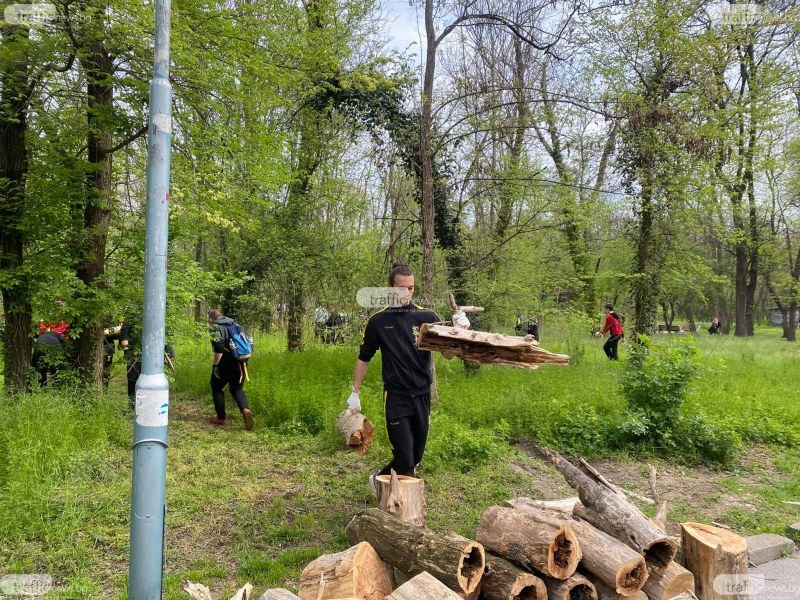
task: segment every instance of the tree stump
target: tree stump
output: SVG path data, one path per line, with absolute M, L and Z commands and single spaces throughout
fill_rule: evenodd
M 381 475 L 376 477 L 378 508 L 396 517 L 401 520 L 423 528 L 425 524 L 425 507 L 424 480 L 408 476 L 398 476 L 393 469 L 390 475 Z
M 665 568 L 658 571 L 651 571 L 648 579 L 643 588 L 649 600 L 669 600 L 685 592 L 694 592 L 695 588 L 695 581 L 691 572 L 676 563 L 672 562 Z
M 477 588 L 484 571 L 485 562 L 483 545 L 455 534 L 437 534 L 425 528 L 414 526 L 378 509 L 366 509 L 355 515 L 346 528 L 348 540 L 353 544 L 363 541 L 369 542 L 384 562 L 411 576 L 427 571 L 452 589 L 461 592 L 472 592 Z
M 279 589 L 274 589 L 265 591 L 259 598 L 259 600 L 300 600 L 299 597 L 284 588 Z
M 545 582 L 548 592 L 548 600 L 598 600 L 598 596 L 595 588 L 591 581 L 586 577 L 577 573 L 565 580 L 557 580 L 550 578 L 545 578 Z
M 528 570 L 535 570 L 557 579 L 566 579 L 574 573 L 582 556 L 578 539 L 562 515 L 544 511 L 539 514 L 498 506 L 491 506 L 481 517 L 476 536 L 479 542 L 496 554 Z
M 486 600 L 547 600 L 547 590 L 543 581 L 538 577 L 517 567 L 505 559 L 487 553 L 486 560 L 486 569 L 481 583 L 482 597 Z
M 381 600 L 392 591 L 389 570 L 369 543 L 362 542 L 340 553 L 321 556 L 307 565 L 301 574 L 299 596 L 301 600 L 333 600 L 337 599 L 358 600 Z
M 385 600 L 461 600 L 461 597 L 427 572 L 422 572 L 406 582 L 385 598 Z
M 371 445 L 374 432 L 374 426 L 366 416 L 358 410 L 346 409 L 337 418 L 337 430 L 343 437 L 348 446 L 360 453 L 365 453 Z
M 686 568 L 693 574 L 696 588 L 695 592 L 699 600 L 748 600 L 748 593 L 735 593 L 737 589 L 747 589 L 748 561 L 747 544 L 745 538 L 725 529 L 697 523 L 682 523 L 681 527 L 682 533 L 682 547 L 684 551 Z M 715 591 L 714 580 L 720 575 L 725 576 L 727 583 L 735 587 L 728 594 Z

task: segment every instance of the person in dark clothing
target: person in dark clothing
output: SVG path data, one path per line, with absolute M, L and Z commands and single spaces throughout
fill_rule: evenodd
M 216 415 L 209 418 L 210 424 L 222 426 L 227 425 L 224 389 L 227 385 L 244 419 L 245 429 L 250 430 L 254 427 L 253 415 L 249 407 L 243 387 L 246 371 L 246 363 L 236 359 L 228 347 L 229 333 L 226 326 L 234 324 L 234 320 L 228 317 L 223 316 L 221 310 L 213 309 L 208 312 L 210 327 L 212 349 L 214 353 L 211 378 L 211 387 Z
M 120 338 L 122 326 L 110 327 L 104 329 L 103 348 L 104 346 L 103 375 L 103 380 L 104 386 L 107 390 L 109 384 L 112 366 L 116 348 L 116 343 Z
M 367 322 L 354 372 L 352 393 L 347 403 L 350 409 L 361 410 L 359 390 L 366 375 L 370 361 L 377 351 L 381 350 L 386 427 L 393 454 L 392 460 L 369 478 L 375 489 L 375 477 L 395 471 L 398 475 L 415 476 L 415 466 L 421 462 L 427 442 L 430 420 L 430 390 L 432 382 L 430 351 L 420 351 L 416 345 L 416 336 L 422 324 L 441 322 L 435 312 L 413 305 L 414 275 L 410 268 L 402 263 L 394 263 L 389 279 L 389 287 L 404 289 L 404 293 L 397 303 L 374 314 Z
M 618 360 L 618 346 L 619 342 L 624 336 L 620 315 L 614 311 L 613 305 L 609 303 L 604 306 L 607 314 L 604 326 L 600 333 L 602 335 L 609 331 L 609 338 L 606 342 L 603 347 L 605 353 L 610 360 Z
M 132 410 L 135 406 L 135 388 L 138 378 L 141 373 L 142 341 L 142 317 L 140 311 L 135 310 L 130 314 L 126 315 L 125 319 L 121 327 L 119 335 L 119 344 L 124 354 L 126 365 L 127 392 L 129 400 L 129 405 Z
M 49 381 L 53 381 L 60 367 L 63 366 L 64 356 L 64 350 L 62 346 L 64 339 L 64 335 L 55 331 L 46 331 L 38 336 L 35 343 L 32 362 L 33 368 L 39 373 L 39 383 L 40 387 L 46 386 Z
M 714 315 L 711 321 L 711 324 L 708 330 L 711 335 L 719 334 L 721 324 L 718 317 Z

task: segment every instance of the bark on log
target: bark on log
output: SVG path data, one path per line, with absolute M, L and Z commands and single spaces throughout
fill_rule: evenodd
M 639 590 L 632 595 L 624 596 L 620 594 L 614 589 L 606 585 L 595 576 L 587 573 L 587 577 L 592 582 L 595 587 L 598 596 L 598 600 L 648 600 L 647 596 L 643 591 Z
M 614 490 L 609 488 L 570 463 L 559 454 L 543 447 L 540 453 L 555 465 L 570 486 L 577 490 L 582 504 L 575 507 L 575 515 L 589 522 L 596 527 L 621 541 L 644 556 L 648 569 L 652 571 L 666 568 L 672 561 L 676 552 L 677 544 L 648 520 L 639 510 Z
M 694 592 L 695 588 L 695 581 L 692 573 L 687 570 L 676 563 L 672 562 L 665 568 L 658 571 L 651 571 L 648 579 L 643 588 L 649 600 L 670 600 L 686 591 Z
M 725 529 L 697 523 L 682 523 L 681 527 L 682 533 L 682 545 L 685 557 L 686 567 L 694 576 L 696 587 L 695 593 L 700 600 L 745 600 L 749 597 L 747 593 L 732 593 L 723 594 L 714 590 L 714 582 L 717 576 L 726 575 L 731 584 L 738 583 L 745 589 L 746 579 L 748 572 L 748 559 L 747 544 L 745 538 Z
M 500 506 L 522 509 L 529 507 L 540 508 L 563 513 L 569 518 L 573 517 L 575 505 L 580 502 L 579 497 L 572 497 L 559 500 L 546 501 L 533 499 L 525 497 L 519 497 L 502 502 Z
M 337 430 L 343 437 L 348 446 L 360 453 L 366 452 L 371 445 L 374 433 L 374 426 L 370 420 L 360 411 L 350 409 L 346 409 L 337 416 Z
M 481 517 L 476 536 L 479 542 L 496 554 L 528 570 L 534 569 L 556 579 L 566 579 L 574 573 L 581 558 L 581 549 L 576 536 L 561 514 L 543 512 L 539 517 L 528 512 L 500 506 L 491 506 Z
M 392 591 L 389 570 L 369 543 L 362 542 L 340 553 L 321 556 L 307 565 L 301 574 L 299 596 L 301 600 L 333 600 L 337 599 L 358 600 L 381 600 Z
M 461 600 L 461 597 L 441 582 L 427 572 L 422 572 L 396 589 L 390 595 L 386 596 L 384 600 Z
M 547 589 L 541 578 L 520 569 L 505 559 L 487 553 L 486 560 L 486 567 L 484 576 L 481 582 L 482 598 L 486 600 L 547 600 Z
M 425 509 L 424 480 L 407 476 L 398 476 L 393 469 L 390 475 L 381 475 L 376 477 L 378 508 L 404 521 L 420 527 L 425 527 Z
M 545 582 L 548 592 L 548 596 L 549 600 L 598 600 L 596 589 L 590 580 L 586 577 L 577 573 L 565 580 L 557 580 L 550 578 L 545 578 Z
M 274 589 L 265 591 L 259 598 L 259 600 L 299 600 L 299 597 L 284 588 Z
M 418 344 L 419 349 L 439 351 L 447 358 L 457 356 L 463 359 L 484 364 L 500 364 L 534 369 L 543 364 L 567 365 L 570 359 L 568 355 L 552 353 L 542 348 L 533 338 L 512 336 L 495 333 L 474 331 L 455 327 L 433 324 L 423 324 L 420 329 Z
M 346 528 L 348 540 L 353 544 L 366 540 L 371 544 L 383 561 L 404 573 L 414 576 L 426 570 L 452 589 L 462 592 L 471 592 L 477 588 L 486 565 L 483 545 L 455 534 L 438 534 L 424 528 L 408 524 L 378 509 L 367 509 L 355 515 Z

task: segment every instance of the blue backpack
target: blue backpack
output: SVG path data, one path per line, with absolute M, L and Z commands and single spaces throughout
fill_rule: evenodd
M 245 361 L 250 358 L 253 351 L 252 343 L 238 324 L 235 322 L 229 325 L 223 325 L 227 332 L 227 346 L 234 358 L 240 361 Z

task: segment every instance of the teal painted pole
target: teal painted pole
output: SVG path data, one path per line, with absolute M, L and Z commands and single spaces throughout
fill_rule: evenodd
M 147 155 L 146 246 L 144 280 L 144 305 L 142 329 L 142 370 L 136 385 L 131 506 L 130 554 L 128 596 L 132 600 L 159 600 L 162 596 L 164 545 L 167 437 L 168 425 L 169 383 L 164 371 L 164 352 L 166 295 L 172 91 L 169 81 L 170 25 L 170 0 L 156 0 L 155 63 L 154 76 L 150 85 L 149 121 Z

